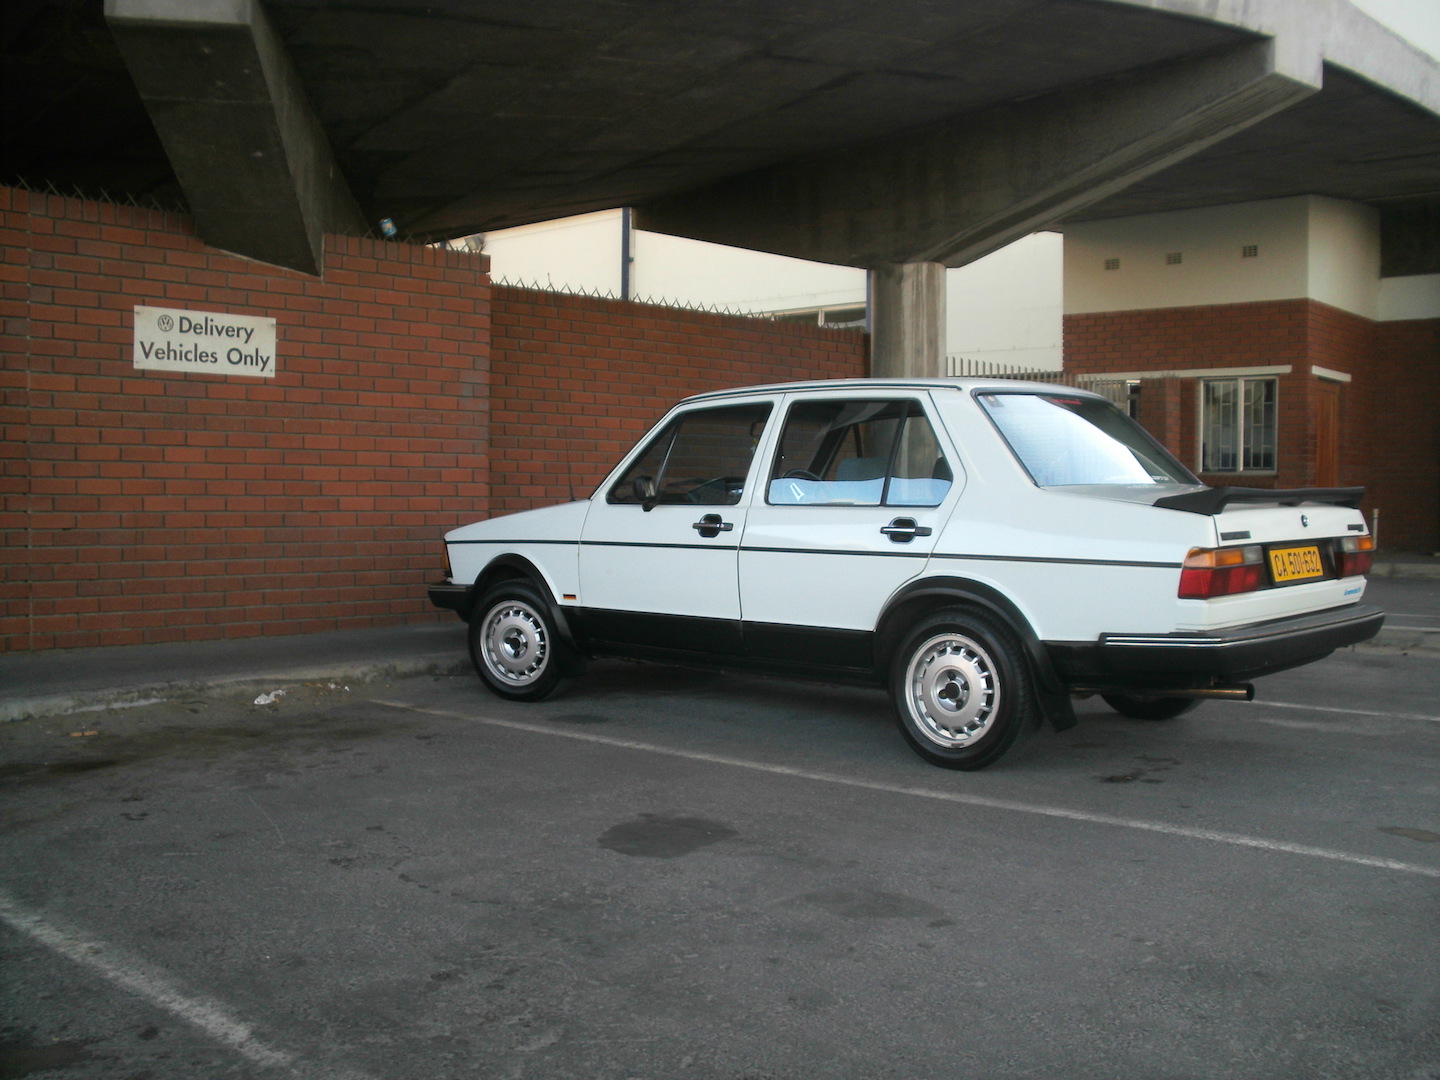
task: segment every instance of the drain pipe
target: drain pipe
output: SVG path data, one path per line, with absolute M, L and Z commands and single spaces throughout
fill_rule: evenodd
M 621 227 L 622 231 L 621 242 L 621 299 L 628 301 L 632 299 L 633 227 L 632 208 L 624 207 L 622 211 Z

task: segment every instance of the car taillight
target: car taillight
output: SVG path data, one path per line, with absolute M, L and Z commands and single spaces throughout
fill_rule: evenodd
M 1209 549 L 1192 548 L 1184 562 L 1181 574 L 1178 596 L 1184 599 L 1206 599 L 1258 590 L 1262 587 L 1264 577 L 1262 548 L 1256 544 L 1251 546 Z
M 1374 554 L 1374 540 L 1371 535 L 1341 537 L 1335 553 L 1338 577 L 1347 577 L 1367 574 L 1372 567 Z

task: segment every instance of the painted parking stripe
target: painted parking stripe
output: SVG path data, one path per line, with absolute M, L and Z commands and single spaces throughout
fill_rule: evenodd
M 529 733 L 666 756 L 878 792 L 1156 833 L 1281 853 L 1292 854 L 1440 879 L 1440 868 L 1314 846 L 1240 834 L 1095 813 L 1061 807 L 875 781 L 757 761 L 572 730 L 564 730 L 540 724 L 506 720 L 373 698 L 374 703 L 390 708 Z
M 287 1073 L 299 1080 L 370 1080 L 362 1074 L 349 1070 L 301 1067 L 292 1055 L 265 1044 L 253 1035 L 251 1026 L 235 1018 L 224 1006 L 212 999 L 183 992 L 164 977 L 112 945 L 89 940 L 28 909 L 0 891 L 0 920 L 42 945 L 197 1028 L 218 1043 L 229 1047 L 254 1065 Z
M 1247 702 L 1235 702 L 1231 703 L 1247 708 L 1260 708 L 1269 707 L 1301 710 L 1386 719 L 1415 720 L 1440 724 L 1440 716 L 1367 710 L 1264 700 L 1257 700 Z

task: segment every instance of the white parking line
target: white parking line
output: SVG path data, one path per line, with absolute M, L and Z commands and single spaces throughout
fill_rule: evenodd
M 391 708 L 530 733 L 590 743 L 860 789 L 1109 826 L 1336 861 L 1353 865 L 1440 878 L 1440 868 L 1253 836 L 1115 816 L 1065 808 L 869 780 L 614 737 L 526 722 L 511 721 L 378 699 L 373 702 Z
M 203 1031 L 216 1042 L 226 1045 L 254 1064 L 269 1069 L 281 1069 L 296 1077 L 318 1080 L 368 1080 L 363 1075 L 347 1070 L 298 1068 L 293 1055 L 269 1046 L 253 1036 L 250 1026 L 234 1018 L 219 1002 L 180 991 L 170 981 L 113 946 L 87 940 L 29 910 L 0 891 L 0 920 L 41 944 Z
M 1388 719 L 1415 720 L 1440 724 L 1440 716 L 1367 710 L 1264 700 L 1257 699 L 1249 702 L 1239 702 L 1235 703 L 1248 707 L 1270 707 Z

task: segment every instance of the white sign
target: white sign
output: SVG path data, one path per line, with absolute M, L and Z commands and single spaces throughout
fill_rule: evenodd
M 258 377 L 274 377 L 276 373 L 276 320 L 272 318 L 138 306 L 134 310 L 134 366 L 138 369 L 197 372 Z

